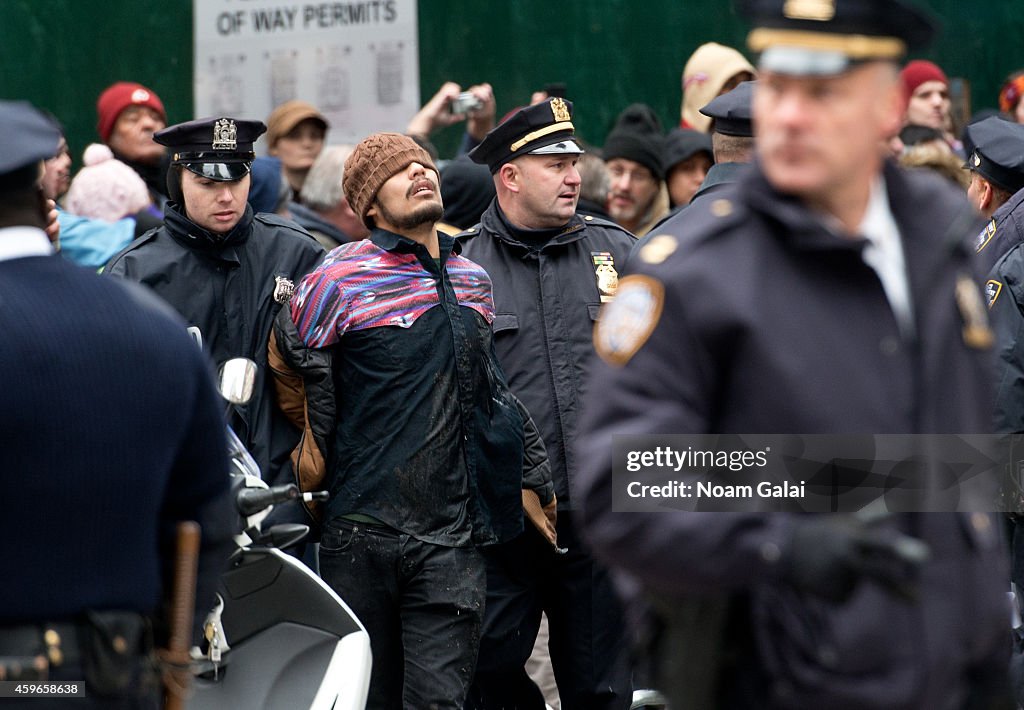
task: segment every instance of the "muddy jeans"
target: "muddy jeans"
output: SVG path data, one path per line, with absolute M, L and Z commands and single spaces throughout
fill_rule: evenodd
M 324 528 L 319 554 L 321 576 L 356 613 L 370 636 L 373 661 L 367 710 L 462 708 L 475 667 L 485 598 L 485 563 L 475 547 L 453 548 L 423 542 L 389 528 L 335 519 Z

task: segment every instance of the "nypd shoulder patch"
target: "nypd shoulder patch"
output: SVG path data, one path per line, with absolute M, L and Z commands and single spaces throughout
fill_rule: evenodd
M 988 280 L 985 285 L 985 295 L 987 303 L 989 309 L 991 309 L 999 296 L 1003 287 L 1001 282 L 994 280 Z
M 629 275 L 619 282 L 615 300 L 605 305 L 600 319 L 595 327 L 594 336 L 595 349 L 600 357 L 611 365 L 621 366 L 626 364 L 648 339 L 659 321 L 664 301 L 664 286 L 658 279 L 644 275 Z

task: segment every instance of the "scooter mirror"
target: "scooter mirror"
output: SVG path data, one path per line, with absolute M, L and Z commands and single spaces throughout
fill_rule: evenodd
M 230 403 L 240 405 L 248 403 L 253 394 L 255 380 L 257 369 L 256 363 L 246 358 L 235 358 L 222 363 L 219 372 L 219 389 L 222 396 Z

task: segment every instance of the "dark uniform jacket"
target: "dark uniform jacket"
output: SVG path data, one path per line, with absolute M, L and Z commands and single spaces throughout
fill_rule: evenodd
M 617 276 L 610 270 L 621 269 L 636 238 L 616 224 L 593 217 L 574 216 L 560 233 L 539 250 L 512 237 L 495 199 L 482 216 L 480 225 L 458 235 L 465 256 L 484 267 L 492 279 L 495 307 L 494 331 L 497 354 L 513 392 L 519 397 L 538 424 L 550 461 L 560 509 L 569 507 L 569 481 L 576 473 L 575 455 L 571 447 L 576 435 L 581 393 L 593 353 L 592 332 L 603 301 L 611 298 Z
M 110 260 L 104 272 L 146 285 L 181 313 L 194 336 L 198 336 L 216 366 L 233 357 L 250 357 L 259 367 L 254 395 L 249 404 L 238 408 L 231 424 L 259 465 L 265 479 L 273 482 L 291 474 L 288 458 L 298 436 L 274 405 L 271 379 L 267 372 L 267 343 L 275 314 L 290 295 L 289 289 L 321 261 L 325 250 L 309 235 L 290 222 L 269 214 L 254 215 L 249 207 L 239 224 L 225 237 L 215 237 L 191 223 L 172 202 L 163 226 L 137 239 Z
M 663 283 L 663 304 L 627 282 L 619 288 L 662 315 L 644 322 L 618 320 L 614 307 L 603 317 L 622 342 L 634 343 L 649 323 L 650 336 L 622 366 L 600 363 L 591 382 L 580 443 L 581 471 L 574 494 L 583 510 L 580 520 L 598 555 L 656 592 L 677 596 L 739 594 L 743 626 L 751 631 L 737 665 L 762 676 L 756 708 L 957 708 L 963 706 L 971 675 L 1004 669 L 1007 649 L 1004 553 L 992 517 L 948 514 L 894 516 L 886 522 L 926 541 L 933 555 L 920 572 L 921 599 L 916 604 L 893 598 L 873 583 L 861 583 L 845 603 L 833 604 L 800 594 L 784 578 L 791 534 L 798 517 L 791 514 L 691 513 L 648 515 L 612 512 L 612 435 L 619 434 L 769 433 L 983 433 L 991 430 L 990 352 L 984 351 L 985 311 L 972 266 L 968 237 L 975 227 L 963 197 L 930 176 L 909 175 L 887 165 L 884 177 L 892 212 L 900 231 L 913 309 L 914 335 L 902 334 L 876 273 L 860 257 L 865 242 L 833 234 L 797 200 L 775 192 L 757 169 L 709 203 L 689 210 L 687 223 L 674 229 L 679 246 L 664 243 L 631 262 L 633 284 Z M 734 667 L 726 682 L 751 681 Z
M 995 375 L 996 390 L 995 422 L 997 430 L 1008 433 L 1024 432 L 1024 340 L 1020 337 L 1024 325 L 1024 217 L 1024 190 L 1020 190 L 997 209 L 989 222 L 977 237 L 977 249 L 980 261 L 985 268 L 991 266 L 984 287 L 993 327 L 997 337 L 996 351 L 998 356 Z
M 687 209 L 699 201 L 710 200 L 728 185 L 733 184 L 745 170 L 749 169 L 749 164 L 745 163 L 728 162 L 712 164 L 702 184 L 688 203 L 676 206 L 668 215 L 645 235 L 637 241 L 632 250 L 631 255 L 636 253 L 652 239 L 665 231 L 672 232 L 671 226 L 666 230 L 662 230 L 669 222 L 686 213 Z
M 6 641 L 4 626 L 30 622 L 80 620 L 86 610 L 117 610 L 156 614 L 169 588 L 167 573 L 173 566 L 175 522 L 197 520 L 203 528 L 198 580 L 197 620 L 210 608 L 216 584 L 230 549 L 233 520 L 228 492 L 226 449 L 221 411 L 207 363 L 185 335 L 180 319 L 143 288 L 103 279 L 54 255 L 0 260 L 0 321 L 6 344 L 0 351 L 4 406 L 0 411 L 0 431 L 5 432 L 0 464 L 3 495 L 0 499 L 0 535 L 11 543 L 4 554 L 4 569 L 11 573 L 0 589 L 0 641 Z M 8 656 L 36 653 L 27 646 L 22 654 L 8 646 Z
M 994 212 L 991 219 L 977 236 L 976 249 L 983 272 L 987 272 L 1009 249 L 1024 240 L 1024 190 L 1020 190 Z

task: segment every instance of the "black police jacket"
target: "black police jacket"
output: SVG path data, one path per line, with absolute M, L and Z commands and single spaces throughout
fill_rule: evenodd
M 1024 242 L 1018 242 L 995 263 L 985 283 L 985 290 L 996 340 L 997 359 L 995 376 L 996 390 L 995 423 L 997 430 L 1004 433 L 1024 433 L 1024 331 L 1024 253 Z
M 253 215 L 249 206 L 239 224 L 225 237 L 216 237 L 190 222 L 172 202 L 163 226 L 140 237 L 111 259 L 103 273 L 145 284 L 177 310 L 187 322 L 190 331 L 217 366 L 230 358 L 248 357 L 260 366 L 251 403 L 237 408 L 231 424 L 270 482 L 292 479 L 288 456 L 297 441 L 297 433 L 283 418 L 274 403 L 272 382 L 267 370 L 267 344 L 274 317 L 291 295 L 290 288 L 321 261 L 325 252 L 313 237 L 290 221 L 268 214 Z
M 574 491 L 580 522 L 598 557 L 652 589 L 681 600 L 692 595 L 738 598 L 749 639 L 727 681 L 737 687 L 752 682 L 764 691 L 753 706 L 772 708 L 962 708 L 973 680 L 1006 667 L 1005 560 L 997 525 L 992 516 L 950 513 L 894 515 L 885 524 L 926 541 L 933 554 L 916 575 L 920 598 L 915 604 L 894 597 L 872 582 L 862 582 L 847 601 L 836 604 L 802 594 L 787 580 L 791 538 L 800 513 L 687 513 L 651 515 L 613 512 L 612 438 L 624 434 L 827 434 L 982 433 L 991 431 L 990 333 L 968 239 L 977 227 L 965 198 L 932 176 L 908 174 L 888 165 L 884 173 L 891 211 L 901 234 L 913 311 L 914 335 L 901 332 L 877 275 L 862 259 L 863 241 L 835 235 L 799 201 L 775 191 L 756 168 L 710 201 L 688 210 L 688 221 L 632 259 L 615 304 L 604 313 L 596 347 L 610 359 L 595 366 L 577 450 L 582 462 Z
M 636 238 L 614 223 L 589 216 L 574 216 L 557 236 L 538 249 L 515 239 L 507 228 L 495 199 L 481 217 L 480 224 L 458 235 L 464 256 L 484 267 L 492 281 L 495 306 L 494 334 L 497 354 L 512 391 L 521 399 L 537 424 L 548 452 L 560 510 L 569 507 L 569 481 L 575 473 L 576 465 L 573 449 L 584 383 L 593 356 L 592 331 L 603 302 L 598 279 L 607 290 L 615 291 L 610 269 L 621 269 Z
M 1020 190 L 994 212 L 990 221 L 978 235 L 976 241 L 976 249 L 982 269 L 986 272 L 1010 249 L 1024 240 L 1024 190 Z

